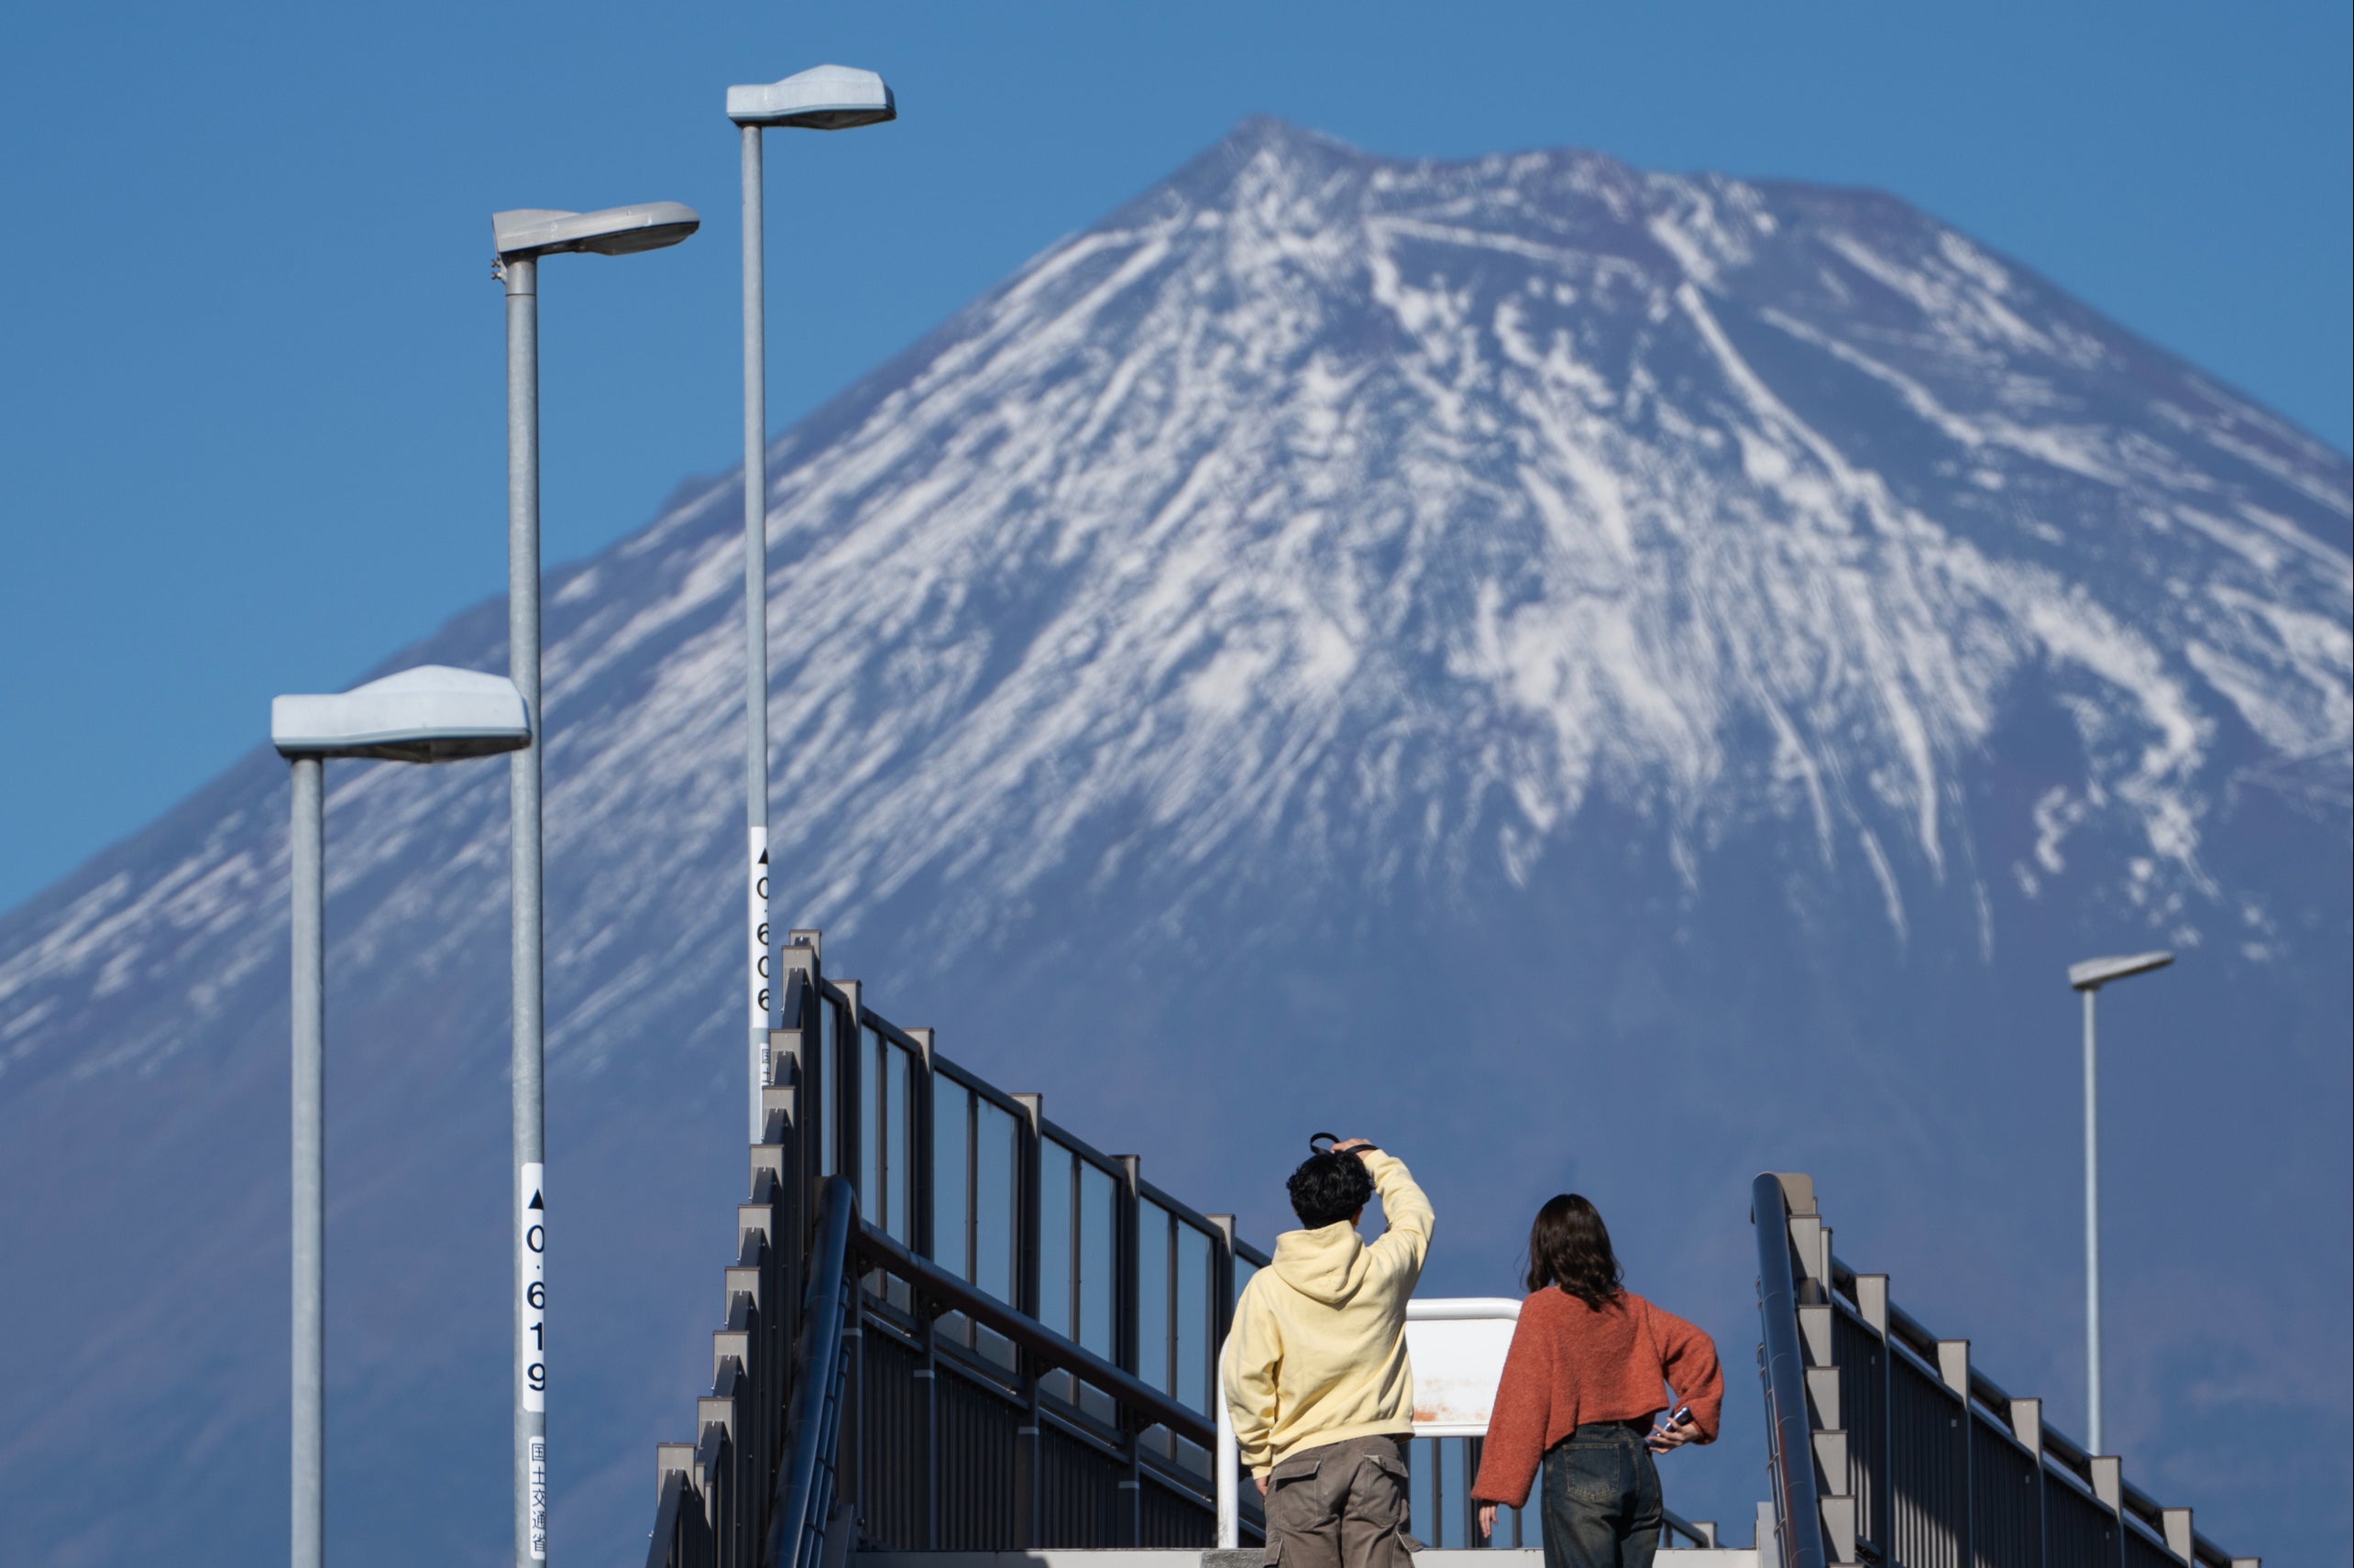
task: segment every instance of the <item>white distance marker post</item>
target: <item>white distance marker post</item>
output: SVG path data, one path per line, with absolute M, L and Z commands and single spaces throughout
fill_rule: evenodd
M 521 1168 L 517 1238 L 519 1342 L 528 1353 L 518 1367 L 522 1408 L 538 1417 L 528 1448 L 529 1552 L 532 1559 L 544 1561 L 547 1554 L 547 1480 L 544 1418 L 547 1378 L 544 1343 L 546 1291 L 544 1277 L 545 1218 L 544 1163 L 527 1163 Z
M 747 913 L 750 1050 L 748 1054 L 750 1142 L 756 1145 L 764 1141 L 763 1091 L 770 1080 L 770 1031 L 776 1026 L 770 975 L 768 835 L 764 824 L 748 828 Z

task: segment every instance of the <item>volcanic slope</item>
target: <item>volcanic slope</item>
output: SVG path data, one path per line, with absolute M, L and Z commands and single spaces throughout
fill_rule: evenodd
M 1366 1132 L 1414 1162 L 1441 1214 L 1428 1289 L 1504 1294 L 1529 1211 L 1573 1185 L 1611 1216 L 1635 1286 L 1719 1335 L 1735 1393 L 1725 1442 L 1668 1467 L 1679 1512 L 1745 1519 L 1761 1480 L 1745 1181 L 1759 1168 L 1812 1170 L 1844 1255 L 1894 1275 L 1897 1299 L 2079 1428 L 2078 1085 L 2069 959 L 2165 944 L 2184 961 L 2104 1000 L 2111 1432 L 2132 1477 L 2242 1553 L 2346 1562 L 2349 1276 L 2348 872 L 2354 628 L 2348 459 L 1944 225 L 1875 192 L 1644 172 L 1586 151 L 1399 162 L 1263 119 L 1018 274 L 776 443 L 770 461 L 776 915 L 825 929 L 829 968 L 1002 1085 L 1049 1091 L 1052 1115 L 1265 1243 L 1282 1222 L 1279 1181 L 1312 1125 Z M 247 1563 L 283 1532 L 285 780 L 261 752 L 0 923 L 0 1518 L 41 1561 Z M 556 1539 L 567 1558 L 618 1564 L 643 1552 L 653 1441 L 687 1432 L 741 1182 L 739 491 L 714 480 L 598 558 L 552 573 L 547 605 L 552 1450 Z M 505 777 L 493 765 L 330 770 L 332 1519 L 339 1562 L 493 1562 L 507 1533 Z M 490 604 L 392 660 L 503 668 L 503 607 Z

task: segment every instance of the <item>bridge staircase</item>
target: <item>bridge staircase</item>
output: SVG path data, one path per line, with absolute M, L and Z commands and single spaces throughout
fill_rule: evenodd
M 762 1141 L 752 1146 L 707 1393 L 695 1400 L 694 1442 L 659 1444 L 648 1568 L 1237 1568 L 1260 1558 L 1259 1501 L 1220 1442 L 1215 1369 L 1238 1292 L 1269 1256 L 1238 1235 L 1232 1216 L 1201 1213 L 1145 1179 L 1137 1157 L 1107 1154 L 1046 1115 L 1041 1096 L 1005 1092 L 937 1051 L 932 1030 L 896 1025 L 867 1003 L 861 982 L 825 973 L 819 932 L 796 931 L 776 955 L 782 1027 L 772 1033 Z M 2161 1508 L 2121 1480 L 2117 1460 L 2088 1457 L 2040 1421 L 2035 1401 L 2010 1399 L 1887 1301 L 1885 1277 L 1854 1275 L 1834 1260 L 1805 1177 L 1761 1177 L 1754 1194 L 1773 1503 L 1759 1505 L 1754 1548 L 1720 1544 L 1716 1525 L 1669 1516 L 1662 1568 L 1823 1568 L 1856 1562 L 1915 1567 L 2255 1568 L 2194 1535 L 2187 1510 Z M 1481 1543 L 1470 1523 L 1480 1437 L 1436 1426 L 1410 1443 L 1414 1521 L 1423 1568 L 1444 1568 L 1464 1551 L 1537 1561 L 1536 1520 L 1502 1509 L 1495 1543 Z
M 1766 1174 L 1754 1183 L 1752 1215 L 1759 1250 L 1760 1373 L 1766 1396 L 1774 1503 L 1760 1515 L 1774 1526 L 1779 1560 L 1792 1567 L 1854 1563 L 1964 1568 L 1983 1564 L 2047 1568 L 2259 1568 L 2259 1558 L 2234 1556 L 2194 1530 L 2191 1508 L 2166 1507 L 2124 1479 L 2119 1457 L 2093 1454 L 2044 1420 L 2040 1398 L 2012 1396 L 1972 1363 L 1970 1341 L 1939 1337 L 1892 1301 L 1888 1276 L 1858 1273 L 1836 1256 L 1810 1177 Z

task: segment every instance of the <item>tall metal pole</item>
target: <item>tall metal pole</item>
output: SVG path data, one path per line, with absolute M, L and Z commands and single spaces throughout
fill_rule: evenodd
M 750 1137 L 755 1145 L 763 1140 L 762 1091 L 768 1076 L 768 1034 L 776 1023 L 768 973 L 767 681 L 766 639 L 764 176 L 762 126 L 740 126 L 742 165 L 743 362 L 743 504 L 745 573 L 748 993 L 750 1038 L 748 1059 Z
M 292 957 L 292 1385 L 291 1563 L 293 1568 L 322 1568 L 324 1547 L 324 1000 L 323 760 L 305 756 L 292 761 L 292 804 L 290 839 Z
M 541 690 L 538 387 L 535 258 L 523 257 L 505 261 L 509 457 L 510 672 L 531 716 L 534 743 L 511 754 L 511 898 L 512 938 L 512 1061 L 515 1236 L 514 1530 L 516 1563 L 524 1568 L 547 1560 L 544 1287 L 542 767 L 546 725 Z
M 1215 1475 L 1215 1545 L 1222 1551 L 1239 1548 L 1239 1447 L 1224 1385 L 1226 1352 L 1231 1340 L 1222 1342 L 1213 1393 L 1216 1409 L 1214 1455 Z
M 2083 990 L 2085 1252 L 2085 1288 L 2089 1451 L 2095 1454 L 2103 1454 L 2102 1374 L 2097 1157 L 2097 1086 L 2095 1013 L 2097 986 L 2087 986 Z

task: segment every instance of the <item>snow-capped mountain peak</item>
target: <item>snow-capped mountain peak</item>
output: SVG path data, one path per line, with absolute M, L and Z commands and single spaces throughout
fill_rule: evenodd
M 1816 1168 L 1927 1294 L 2074 1266 L 2040 1228 L 1992 1244 L 1986 1214 L 2043 1214 L 2056 1101 L 2042 1021 L 2062 941 L 2194 947 L 2172 1020 L 2232 1035 L 2231 1074 L 2185 1035 L 2151 1043 L 2137 1083 L 2199 1083 L 2202 1149 L 2238 1149 L 2343 1216 L 2345 1183 L 2294 1163 L 2343 1136 L 2345 857 L 2354 760 L 2354 593 L 2348 460 L 1950 227 L 1878 193 L 1639 170 L 1590 151 L 1406 162 L 1258 119 L 1101 224 L 1062 240 L 777 443 L 771 455 L 772 880 L 776 924 L 823 926 L 828 963 L 1004 1083 L 1049 1088 L 1066 1124 L 1140 1149 L 1169 1189 L 1271 1224 L 1262 1151 L 1297 1145 L 1296 1114 L 1401 1124 L 1447 1222 L 1442 1288 L 1494 1293 L 1516 1235 L 1484 1194 L 1644 1170 L 1613 1214 L 1653 1238 L 1653 1266 L 1730 1336 L 1754 1330 L 1735 1223 L 1750 1171 Z M 645 1423 L 687 1398 L 710 1263 L 682 1215 L 724 1220 L 741 1178 L 741 494 L 731 478 L 691 488 L 638 535 L 551 576 L 544 663 L 552 1171 L 569 1173 L 578 1459 L 559 1509 L 640 1541 Z M 54 1183 L 63 1196 L 0 1240 L 35 1275 L 72 1276 L 160 1168 L 203 1226 L 115 1268 L 101 1345 L 61 1361 L 38 1350 L 83 1322 L 3 1321 L 0 1508 L 40 1542 L 73 1540 L 98 1388 L 158 1402 L 115 1470 L 150 1474 L 274 1429 L 279 1265 L 286 879 L 283 766 L 264 752 L 0 923 L 0 1184 Z M 500 1530 L 503 1425 L 446 1462 L 466 1388 L 501 1387 L 504 1321 L 449 1313 L 475 1277 L 503 1278 L 506 780 L 498 766 L 329 768 L 331 1075 L 371 1347 L 334 1407 L 374 1466 L 440 1521 L 449 1559 Z M 2342 1297 L 2342 1268 L 2305 1246 L 2260 1253 L 2172 1164 L 2128 1168 L 2120 1189 L 2218 1239 L 2194 1278 L 2128 1252 L 2123 1299 L 2190 1303 L 2135 1343 L 2134 1371 L 2206 1362 L 2221 1277 L 2267 1301 Z M 2235 1387 L 2343 1386 L 2342 1311 L 2234 1338 Z M 229 1563 L 281 1521 L 232 1486 L 195 1483 L 124 1542 L 219 1541 Z M 504 607 L 490 604 L 392 662 L 503 668 Z M 174 1376 L 112 1353 L 167 1317 L 220 1354 Z M 2034 1371 L 2051 1318 L 2005 1295 L 1974 1321 Z M 135 1167 L 92 1133 L 131 1102 L 151 1133 Z M 2208 1434 L 2282 1418 L 2216 1392 Z M 469 1213 L 476 1187 L 500 1193 L 475 1234 L 418 1220 Z M 1649 1122 L 1673 1118 L 1684 1158 L 1661 1168 Z M 2316 1492 L 2269 1496 L 2267 1519 L 2310 1513 Z M 443 1346 L 431 1370 L 373 1347 Z M 1748 1508 L 1748 1464 L 1712 1507 Z M 2008 1098 L 1962 1093 L 1960 1061 Z

